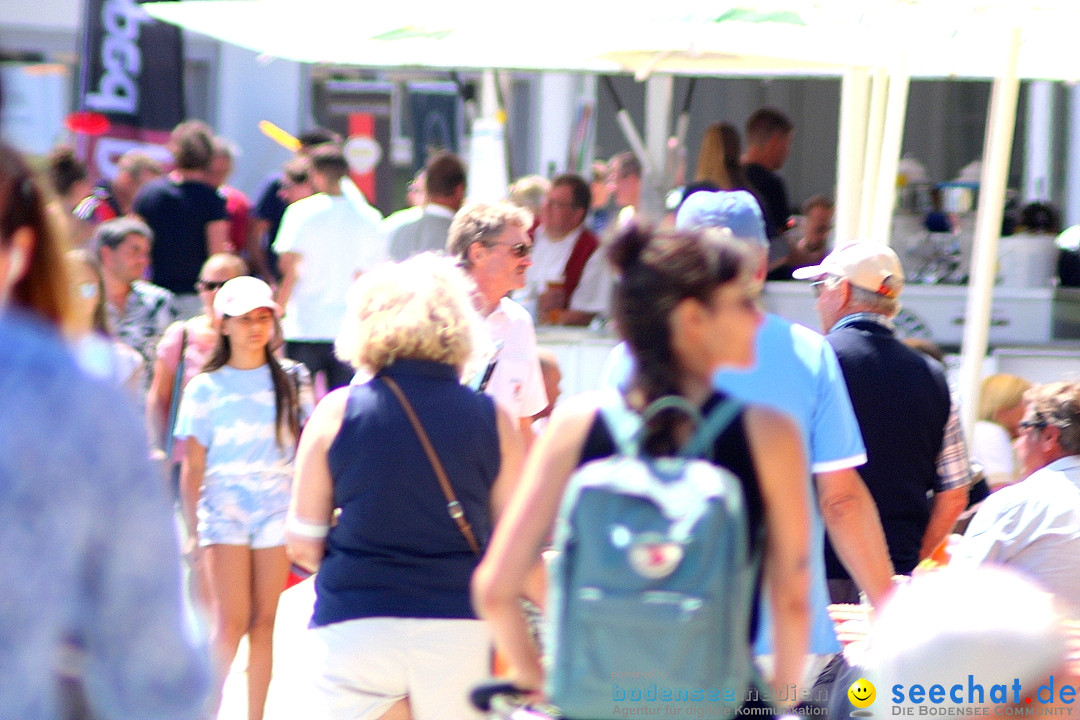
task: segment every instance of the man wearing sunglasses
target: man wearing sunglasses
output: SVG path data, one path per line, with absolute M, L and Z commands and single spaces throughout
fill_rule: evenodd
M 867 463 L 859 470 L 877 505 L 895 572 L 909 575 L 920 561 L 930 556 L 947 537 L 966 504 L 970 479 L 968 454 L 943 369 L 938 362 L 909 347 L 896 337 L 892 319 L 900 309 L 899 298 L 905 278 L 896 254 L 885 245 L 859 241 L 837 248 L 819 264 L 794 270 L 794 279 L 811 279 L 824 332 L 839 361 L 867 451 Z M 833 602 L 858 602 L 857 590 L 831 544 L 826 546 L 826 568 Z
M 523 307 L 508 297 L 509 293 L 524 287 L 527 268 L 531 265 L 532 242 L 527 233 L 532 223 L 531 213 L 508 202 L 469 204 L 459 211 L 450 227 L 446 248 L 477 286 L 476 306 L 484 318 L 493 345 L 478 352 L 478 365 L 485 367 L 493 365 L 485 391 L 506 408 L 518 422 L 527 443 L 532 439 L 531 419 L 548 405 L 538 356 L 535 330 L 531 316 Z
M 1023 469 L 1024 480 L 990 495 L 983 503 L 969 525 L 962 541 L 954 547 L 950 564 L 963 566 L 990 563 L 1010 566 L 1033 579 L 1068 604 L 1073 614 L 1080 612 L 1080 382 L 1056 382 L 1032 388 L 1023 396 L 1027 407 L 1014 445 Z

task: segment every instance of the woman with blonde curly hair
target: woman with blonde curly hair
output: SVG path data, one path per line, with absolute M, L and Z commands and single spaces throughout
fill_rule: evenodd
M 491 643 L 484 623 L 476 618 L 469 597 L 469 580 L 520 468 L 523 450 L 512 420 L 488 398 L 460 383 L 481 322 L 471 303 L 471 284 L 452 260 L 425 253 L 396 264 L 379 266 L 362 275 L 350 291 L 349 308 L 335 348 L 339 357 L 373 376 L 369 381 L 332 391 L 320 402 L 302 435 L 287 530 L 288 548 L 293 561 L 316 574 L 313 633 L 318 647 L 315 717 L 436 720 L 479 717 L 466 706 L 467 689 L 488 675 Z

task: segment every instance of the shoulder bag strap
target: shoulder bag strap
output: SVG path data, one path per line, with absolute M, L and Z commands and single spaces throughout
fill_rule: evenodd
M 458 501 L 443 467 L 432 445 L 428 436 L 410 403 L 396 382 L 390 377 L 384 375 L 379 378 L 387 385 L 397 398 L 414 429 L 434 470 L 440 486 L 447 501 L 447 510 L 474 553 L 480 555 L 480 549 L 470 524 L 465 517 L 462 506 Z
M 186 322 L 182 331 L 179 359 L 174 375 L 174 383 L 172 388 L 170 409 L 164 442 L 165 460 L 170 463 L 175 440 L 173 434 L 178 412 L 178 408 L 185 369 L 185 353 L 188 336 Z

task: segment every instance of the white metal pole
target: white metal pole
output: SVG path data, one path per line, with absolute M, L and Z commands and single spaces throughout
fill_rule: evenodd
M 896 201 L 896 182 L 906 117 L 908 93 L 910 81 L 905 61 L 895 71 L 890 73 L 888 88 L 888 96 L 879 167 L 874 200 L 871 230 L 869 238 L 875 242 L 889 244 L 891 240 L 893 215 Z
M 870 72 L 865 68 L 851 68 L 845 74 L 842 81 L 839 121 L 839 137 L 837 157 L 837 176 L 835 224 L 835 238 L 839 244 L 854 239 L 858 233 L 863 177 L 863 168 L 867 150 L 867 127 L 870 92 Z
M 1024 201 L 1047 201 L 1053 198 L 1053 189 L 1051 185 L 1054 129 L 1054 85 L 1048 81 L 1035 81 L 1028 85 L 1024 162 Z
M 1019 86 L 1017 67 L 1021 31 L 1014 27 L 1010 32 L 1006 48 L 1006 62 L 1002 75 L 994 79 L 987 123 L 975 229 L 971 279 L 968 291 L 958 384 L 961 397 L 962 419 L 969 441 L 976 417 L 982 366 L 987 349 L 993 290 L 1011 148 L 1016 119 Z
M 671 119 L 674 79 L 672 75 L 650 75 L 646 81 L 645 106 L 645 124 L 646 146 L 649 162 L 642 180 L 640 212 L 648 219 L 658 221 L 662 218 L 664 210 L 664 196 L 668 188 L 664 186 L 667 141 L 671 133 Z
M 872 76 L 869 116 L 867 123 L 867 133 L 864 157 L 858 228 L 858 238 L 867 239 L 871 236 L 872 227 L 873 207 L 881 157 L 889 76 L 885 70 L 880 68 L 875 70 Z
M 469 148 L 468 176 L 467 181 L 469 200 L 492 201 L 505 197 L 508 182 L 507 157 L 505 138 L 505 125 L 499 107 L 494 70 L 483 71 L 481 88 L 480 105 L 481 116 L 473 122 Z
M 540 127 L 536 166 L 540 174 L 548 176 L 568 171 L 566 164 L 571 137 L 574 130 L 574 118 L 577 100 L 577 78 L 569 73 L 539 72 L 535 96 L 538 105 L 545 110 L 537 115 Z
M 1066 194 L 1064 206 L 1066 226 L 1080 223 L 1080 83 L 1071 87 L 1069 93 L 1069 131 L 1067 145 L 1067 161 Z

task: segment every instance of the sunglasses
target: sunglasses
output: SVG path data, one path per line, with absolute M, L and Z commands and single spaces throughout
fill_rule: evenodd
M 508 243 L 501 243 L 497 242 L 492 245 L 501 245 L 507 247 L 512 255 L 517 258 L 523 258 L 531 254 L 533 247 L 533 243 L 516 243 L 512 244 Z
M 214 281 L 198 280 L 195 287 L 200 291 L 207 292 L 215 292 L 221 288 L 227 281 Z

